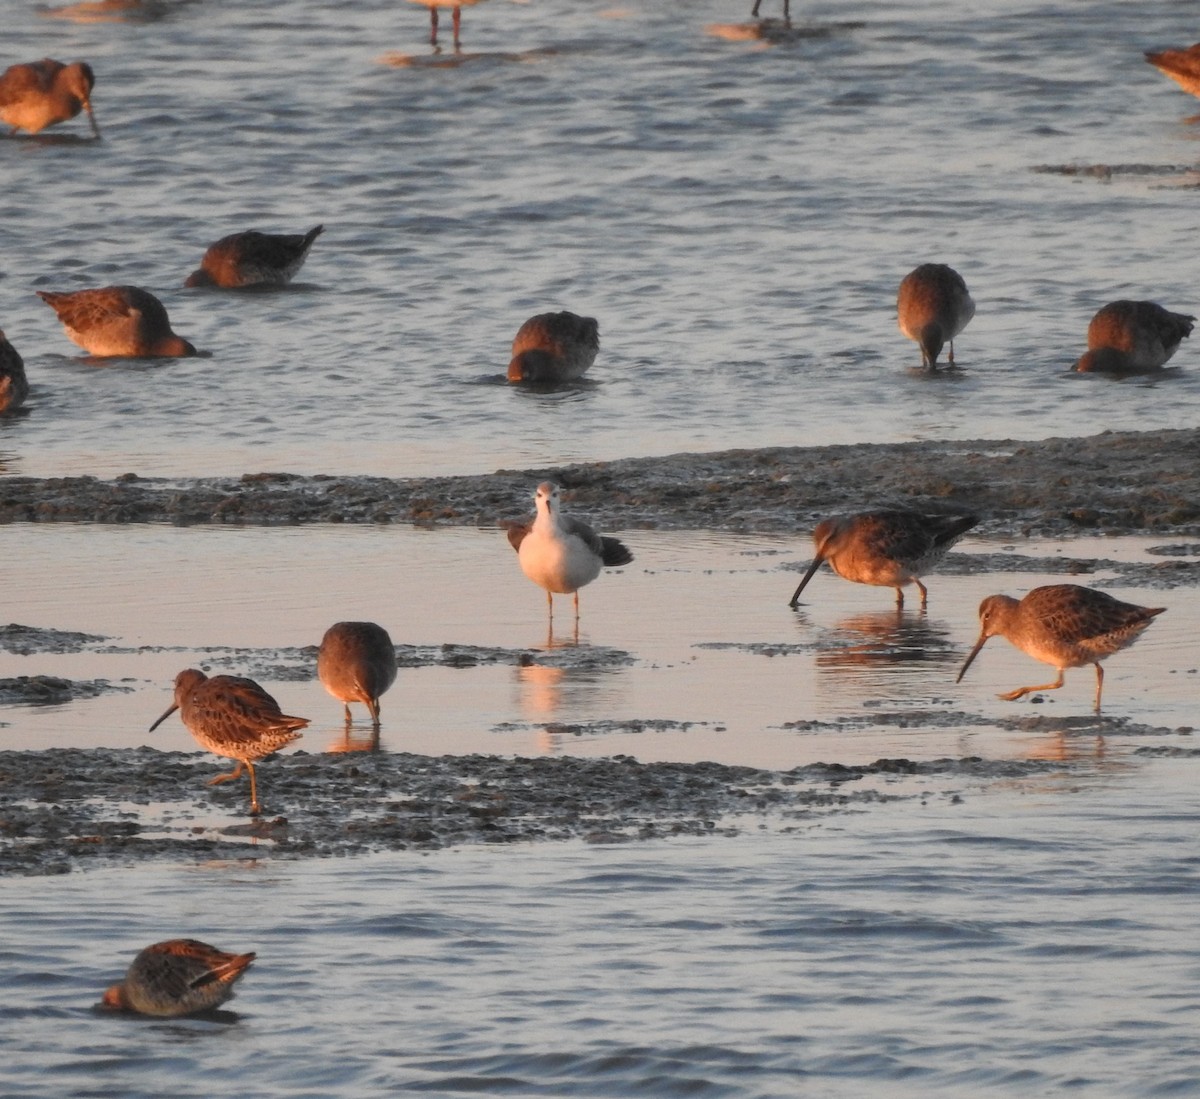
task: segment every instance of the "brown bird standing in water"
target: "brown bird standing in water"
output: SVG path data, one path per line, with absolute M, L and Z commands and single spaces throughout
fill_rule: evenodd
M 898 323 L 902 333 L 919 344 L 922 352 L 923 365 L 931 371 L 936 370 L 938 356 L 945 344 L 949 342 L 948 364 L 954 365 L 953 338 L 963 330 L 975 314 L 975 304 L 958 272 L 945 264 L 921 264 L 901 281 L 897 301 Z
M 1065 669 L 1091 663 L 1096 667 L 1097 680 L 1094 709 L 1099 714 L 1104 674 L 1100 661 L 1131 645 L 1164 608 L 1148 608 L 1120 601 L 1104 592 L 1070 583 L 1037 587 L 1018 600 L 1000 593 L 985 598 L 979 608 L 981 635 L 960 669 L 956 682 L 960 681 L 988 639 L 999 634 L 1032 658 L 1056 667 L 1058 674 L 1054 683 L 1024 687 L 999 695 L 1002 700 L 1015 700 L 1037 691 L 1058 689 L 1064 685 Z
M 49 126 L 71 119 L 82 109 L 86 110 L 94 137 L 100 138 L 91 103 L 91 94 L 95 81 L 93 70 L 86 62 L 66 64 L 47 58 L 35 62 L 13 65 L 0 75 L 0 120 L 12 127 L 12 132 L 22 130 L 35 134 Z
M 397 660 L 394 646 L 386 629 L 372 622 L 344 621 L 333 625 L 325 632 L 318 651 L 317 670 L 320 681 L 331 695 L 345 704 L 345 721 L 348 726 L 352 720 L 349 702 L 356 701 L 366 705 L 374 727 L 380 724 L 380 696 L 390 688 L 397 676 Z
M 930 514 L 901 510 L 884 510 L 827 519 L 818 524 L 812 536 L 817 553 L 790 600 L 790 606 L 795 607 L 802 591 L 825 560 L 840 577 L 858 583 L 895 588 L 897 605 L 903 606 L 903 586 L 913 582 L 921 592 L 921 607 L 927 604 L 927 589 L 919 578 L 933 569 L 964 533 L 978 523 L 979 518 L 971 514 Z
M 72 340 L 96 357 L 182 357 L 196 355 L 196 347 L 172 331 L 166 308 L 153 294 L 134 286 L 111 286 L 70 292 L 37 291 L 38 296 L 52 307 Z
M 11 411 L 20 407 L 28 396 L 29 388 L 22 358 L 5 336 L 4 332 L 0 330 L 0 413 Z
M 453 45 L 456 51 L 460 49 L 461 8 L 465 6 L 474 6 L 483 0 L 410 0 L 410 2 L 418 3 L 428 7 L 430 11 L 431 23 L 430 43 L 436 47 L 438 43 L 438 27 L 439 23 L 438 8 L 452 7 Z
M 1145 59 L 1176 82 L 1188 92 L 1196 96 L 1200 96 L 1200 42 L 1187 48 L 1169 49 L 1157 52 L 1145 52 Z
M 106 1007 L 160 1017 L 177 1017 L 213 1010 L 234 995 L 233 985 L 256 958 L 256 953 L 231 954 L 194 939 L 175 939 L 154 944 L 139 952 L 127 971 L 124 980 L 107 988 L 102 1001 Z
M 184 287 L 203 287 L 238 288 L 258 286 L 280 286 L 288 284 L 303 264 L 314 241 L 324 228 L 319 225 L 304 234 L 266 234 L 251 230 L 229 235 L 211 245 L 204 254 L 199 268 L 190 274 Z
M 568 311 L 534 315 L 521 326 L 513 341 L 507 377 L 510 382 L 559 383 L 577 380 L 592 366 L 599 348 L 598 323 L 594 318 L 581 316 Z
M 302 736 L 298 731 L 309 724 L 309 719 L 284 715 L 274 698 L 252 679 L 221 674 L 210 678 L 198 669 L 185 669 L 175 677 L 173 703 L 150 727 L 151 732 L 178 709 L 185 725 L 200 745 L 215 754 L 237 760 L 239 765 L 233 772 L 216 776 L 208 784 L 212 785 L 239 778 L 244 767 L 249 770 L 251 786 L 251 814 L 259 814 L 254 763 Z
M 1089 324 L 1087 335 L 1088 350 L 1074 368 L 1080 372 L 1103 372 L 1117 374 L 1147 373 L 1160 369 L 1174 354 L 1183 339 L 1189 336 L 1197 319 L 1193 316 L 1171 312 L 1151 301 L 1120 300 L 1107 304 L 1096 313 Z

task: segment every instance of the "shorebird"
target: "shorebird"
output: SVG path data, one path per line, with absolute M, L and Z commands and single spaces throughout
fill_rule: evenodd
M 111 286 L 68 292 L 37 291 L 38 296 L 53 308 L 71 340 L 96 357 L 179 357 L 195 355 L 197 350 L 191 343 L 172 332 L 166 309 L 154 295 L 135 286 Z
M 256 958 L 256 953 L 231 954 L 194 939 L 175 939 L 154 944 L 142 950 L 128 968 L 123 981 L 113 985 L 104 993 L 103 1003 L 106 1007 L 160 1017 L 177 1017 L 213 1010 L 234 995 L 233 985 Z
M 1168 49 L 1157 52 L 1145 52 L 1145 59 L 1191 94 L 1200 96 L 1200 42 L 1190 47 L 1181 49 Z
M 431 34 L 430 41 L 433 46 L 437 46 L 438 24 L 438 8 L 452 8 L 453 36 L 453 42 L 455 50 L 460 49 L 460 38 L 461 8 L 474 6 L 483 0 L 409 0 L 412 2 L 422 4 L 429 8 L 431 20 Z
M 1101 660 L 1131 645 L 1164 608 L 1148 608 L 1115 599 L 1104 592 L 1071 583 L 1036 587 L 1019 601 L 1002 593 L 985 598 L 979 608 L 981 635 L 966 659 L 955 682 L 959 682 L 990 636 L 1001 635 L 1029 656 L 1057 668 L 1057 679 L 1053 683 L 1023 687 L 997 696 L 1005 700 L 1017 700 L 1033 692 L 1062 688 L 1066 668 L 1095 664 L 1097 680 L 1094 708 L 1099 713 L 1104 674 Z
M 1172 357 L 1183 339 L 1189 336 L 1196 320 L 1194 316 L 1171 312 L 1153 302 L 1120 300 L 1107 304 L 1095 314 L 1088 327 L 1087 338 L 1088 351 L 1080 358 L 1074 369 L 1081 372 L 1105 372 L 1123 374 L 1154 371 L 1160 368 Z
M 961 276 L 952 268 L 943 264 L 922 264 L 904 277 L 899 288 L 897 306 L 899 327 L 905 336 L 917 342 L 921 349 L 924 367 L 936 371 L 938 357 L 944 345 L 949 342 L 948 364 L 954 365 L 953 338 L 962 331 L 975 314 L 975 305 Z
M 387 630 L 373 622 L 343 621 L 332 625 L 323 635 L 317 658 L 318 677 L 325 688 L 332 696 L 345 704 L 345 721 L 348 726 L 352 720 L 349 703 L 355 701 L 364 703 L 369 711 L 373 725 L 378 727 L 380 719 L 379 697 L 391 687 L 397 677 L 397 660 L 394 646 Z
M 229 235 L 212 244 L 206 251 L 199 267 L 185 280 L 184 287 L 207 287 L 236 288 L 256 286 L 280 286 L 288 284 L 305 261 L 312 244 L 324 227 L 319 225 L 304 234 L 266 234 L 251 230 Z
M 790 0 L 784 0 L 783 9 L 783 17 L 785 21 L 790 21 Z M 761 0 L 755 0 L 751 15 L 756 19 L 759 15 L 759 11 Z
M 254 763 L 302 736 L 298 731 L 309 724 L 309 719 L 284 715 L 274 698 L 252 679 L 221 674 L 210 678 L 198 669 L 184 669 L 174 679 L 174 703 L 149 727 L 152 732 L 169 716 L 178 709 L 184 723 L 198 743 L 212 753 L 239 761 L 232 773 L 218 775 L 208 782 L 213 785 L 240 777 L 244 767 L 249 769 L 251 788 L 251 814 L 259 814 Z
M 530 524 L 509 526 L 507 538 L 518 554 L 521 568 L 528 578 L 546 590 L 549 613 L 553 617 L 553 593 L 573 594 L 576 620 L 579 613 L 578 589 L 593 581 L 604 567 L 615 567 L 630 564 L 634 558 L 627 547 L 616 538 L 598 535 L 587 523 L 562 514 L 558 487 L 549 482 L 542 482 L 535 492 L 536 516 Z
M 95 80 L 93 70 L 87 63 L 79 61 L 67 64 L 48 58 L 39 61 L 13 65 L 0 75 L 0 121 L 12 127 L 12 133 L 21 130 L 37 133 L 49 126 L 71 119 L 82 109 L 86 110 L 94 137 L 100 138 L 90 99 Z
M 29 391 L 29 387 L 22 358 L 0 329 L 0 413 L 16 410 L 25 400 Z
M 927 589 L 919 578 L 933 569 L 964 533 L 978 523 L 979 518 L 972 514 L 930 514 L 901 510 L 883 510 L 827 519 L 819 523 L 813 534 L 816 555 L 788 604 L 794 608 L 802 591 L 825 560 L 840 577 L 858 583 L 895 588 L 897 606 L 903 606 L 903 586 L 913 582 L 921 592 L 921 607 L 927 604 Z
M 594 318 L 581 316 L 568 311 L 535 315 L 522 324 L 513 341 L 507 377 L 510 382 L 558 383 L 577 380 L 592 366 L 599 348 L 598 323 Z

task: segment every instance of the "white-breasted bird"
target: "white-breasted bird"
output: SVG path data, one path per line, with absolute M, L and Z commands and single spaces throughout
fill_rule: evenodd
M 633 556 L 626 546 L 616 538 L 600 535 L 586 523 L 562 513 L 558 486 L 544 481 L 535 492 L 536 516 L 531 523 L 510 525 L 507 532 L 510 543 L 517 552 L 522 570 L 528 578 L 546 590 L 549 610 L 553 616 L 553 593 L 573 594 L 576 619 L 579 612 L 578 589 L 595 580 L 603 567 L 615 567 L 632 563 Z

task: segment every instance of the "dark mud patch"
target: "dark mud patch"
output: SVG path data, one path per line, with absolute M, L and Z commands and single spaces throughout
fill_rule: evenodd
M 74 681 L 54 676 L 35 675 L 0 679 L 0 704 L 9 705 L 15 704 L 46 705 L 61 704 L 80 699 L 93 698 L 106 692 L 132 692 L 133 687 L 111 683 L 105 680 Z
M 0 521 L 205 524 L 408 523 L 492 526 L 529 515 L 531 490 L 540 480 L 556 480 L 567 492 L 571 509 L 602 529 L 695 529 L 778 532 L 809 530 L 824 516 L 882 506 L 932 506 L 966 508 L 982 515 L 979 534 L 1065 537 L 1077 533 L 1153 531 L 1200 535 L 1200 429 L 1130 432 L 1034 441 L 992 440 L 736 450 L 496 472 L 479 476 L 400 479 L 262 473 L 235 478 L 186 480 L 147 479 L 131 474 L 108 482 L 92 478 L 0 477 Z
M 502 733 L 526 731 L 534 729 L 561 736 L 583 737 L 590 736 L 605 736 L 615 734 L 647 734 L 667 732 L 686 732 L 695 728 L 705 728 L 720 732 L 727 730 L 723 721 L 689 720 L 678 720 L 659 718 L 615 719 L 584 722 L 501 722 L 492 726 L 493 731 Z
M 1180 558 L 1200 555 L 1200 550 L 1181 545 L 1171 552 L 1172 546 L 1147 550 L 1147 554 L 1169 558 L 1161 561 L 1121 561 L 1108 558 L 1059 555 L 1029 555 L 1013 552 L 950 553 L 937 565 L 937 573 L 945 575 L 1021 574 L 1033 573 L 1086 578 L 1087 586 L 1136 586 L 1163 589 L 1200 584 L 1200 560 L 1184 560 Z M 782 566 L 788 571 L 799 571 L 806 567 L 803 562 Z M 1098 574 L 1108 574 L 1107 578 L 1092 580 Z
M 107 637 L 77 632 L 43 628 L 13 623 L 0 627 L 0 649 L 21 655 L 31 655 L 37 653 L 78 653 L 108 641 Z
M 1110 183 L 1122 180 L 1145 181 L 1155 184 L 1191 187 L 1200 186 L 1200 173 L 1194 165 L 1135 163 L 1115 164 L 1098 163 L 1094 164 L 1048 164 L 1036 165 L 1031 169 L 1034 173 L 1057 175 L 1075 179 L 1088 179 Z
M 821 649 L 821 642 L 805 643 L 757 642 L 726 642 L 714 641 L 693 643 L 692 648 L 719 651 L 729 651 L 765 657 L 790 656 L 808 654 Z
M 965 783 L 1059 771 L 1069 764 L 1039 761 L 991 762 L 976 758 L 925 761 L 887 760 L 856 767 L 822 763 L 781 772 L 711 763 L 643 763 L 626 756 L 598 759 L 568 757 L 508 758 L 486 755 L 429 757 L 403 753 L 343 755 L 292 754 L 265 762 L 259 769 L 264 816 L 248 817 L 246 782 L 205 786 L 221 764 L 206 754 L 167 753 L 141 748 L 120 750 L 61 749 L 0 754 L 0 874 L 50 874 L 153 860 L 335 857 L 387 850 L 425 851 L 453 846 L 584 839 L 600 842 L 736 832 L 746 827 L 785 826 L 821 814 L 859 809 L 890 799 L 942 796 L 958 801 Z
M 833 720 L 800 719 L 783 723 L 778 727 L 785 730 L 826 734 L 884 727 L 900 729 L 949 728 L 957 729 L 984 728 L 1039 735 L 1060 733 L 1075 736 L 1119 736 L 1123 738 L 1142 737 L 1160 739 L 1166 736 L 1188 736 L 1192 731 L 1188 726 L 1172 729 L 1138 723 L 1126 718 L 1091 714 L 1072 714 L 1061 716 L 1043 714 L 996 718 L 949 708 L 943 709 L 923 707 L 900 711 L 867 708 L 861 715 L 846 715 Z M 1004 767 L 1003 761 L 992 761 L 987 765 L 997 768 Z
M 543 666 L 581 672 L 598 671 L 628 666 L 635 662 L 635 657 L 627 651 L 604 646 L 564 644 L 545 649 L 509 648 L 444 643 L 439 645 L 395 645 L 399 668 L 442 667 L 467 669 L 486 665 Z M 141 655 L 176 651 L 181 654 L 181 671 L 184 666 L 196 666 L 208 674 L 235 674 L 277 682 L 304 682 L 315 678 L 318 646 L 312 645 L 265 649 L 257 648 L 207 646 L 198 648 L 147 646 L 130 647 L 106 646 L 96 651 L 108 654 Z

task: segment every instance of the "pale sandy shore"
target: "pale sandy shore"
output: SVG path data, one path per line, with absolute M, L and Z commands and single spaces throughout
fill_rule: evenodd
M 0 521 L 206 524 L 369 523 L 406 522 L 489 526 L 526 514 L 534 486 L 551 478 L 570 491 L 571 507 L 609 529 L 700 529 L 777 532 L 809 529 L 823 515 L 883 505 L 967 507 L 983 516 L 980 533 L 1067 536 L 1073 533 L 1200 532 L 1200 428 L 1183 431 L 1115 433 L 1027 442 L 1004 440 L 781 448 L 676 455 L 471 476 L 427 478 L 346 477 L 256 473 L 228 479 L 162 480 L 129 475 L 109 482 L 87 477 L 51 479 L 0 478 Z

